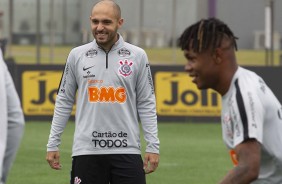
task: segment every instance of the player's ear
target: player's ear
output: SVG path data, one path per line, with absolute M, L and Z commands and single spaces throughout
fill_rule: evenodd
M 122 19 L 121 17 L 118 21 L 118 24 L 119 28 L 123 25 L 124 21 L 123 17 Z
M 222 61 L 223 56 L 223 52 L 221 48 L 216 48 L 213 53 L 213 57 L 215 61 L 216 64 L 220 64 Z

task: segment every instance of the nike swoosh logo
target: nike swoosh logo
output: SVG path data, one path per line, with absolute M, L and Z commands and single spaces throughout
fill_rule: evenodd
M 83 69 L 83 71 L 87 70 L 95 66 L 94 64 L 93 66 L 87 67 L 84 66 Z

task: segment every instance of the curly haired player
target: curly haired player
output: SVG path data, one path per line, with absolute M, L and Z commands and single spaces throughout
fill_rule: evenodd
M 199 89 L 205 89 L 210 88 L 216 90 L 222 97 L 222 108 L 221 117 L 223 138 L 225 143 L 230 151 L 231 158 L 235 166 L 223 179 L 220 183 L 223 184 L 282 184 L 282 106 L 271 90 L 266 84 L 263 79 L 253 72 L 238 66 L 235 55 L 235 50 L 237 50 L 236 37 L 228 26 L 221 20 L 214 18 L 200 20 L 186 29 L 178 40 L 179 45 L 184 52 L 187 62 L 185 69 Z

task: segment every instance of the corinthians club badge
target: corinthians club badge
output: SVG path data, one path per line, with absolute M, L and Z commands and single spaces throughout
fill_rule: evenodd
M 131 75 L 132 74 L 132 70 L 131 68 L 133 64 L 133 63 L 132 61 L 124 60 L 125 61 L 120 60 L 119 63 L 121 65 L 119 69 L 119 72 L 122 76 L 127 77 Z

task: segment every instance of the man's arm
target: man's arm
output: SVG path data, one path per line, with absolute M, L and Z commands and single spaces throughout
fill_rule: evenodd
M 61 167 L 59 159 L 60 158 L 59 153 L 59 148 L 58 148 L 61 143 L 61 136 L 66 126 L 68 120 L 71 114 L 72 109 L 75 101 L 75 97 L 77 88 L 75 77 L 75 72 L 74 63 L 75 59 L 71 51 L 67 60 L 58 91 L 56 98 L 54 113 L 51 128 L 47 146 L 47 150 L 46 159 L 52 169 L 60 169 Z
M 139 67 L 138 65 L 139 70 L 138 73 L 136 90 L 137 96 L 137 108 L 139 116 L 141 121 L 144 134 L 144 138 L 147 143 L 146 149 L 146 153 L 155 153 L 159 154 L 159 146 L 158 131 L 157 122 L 156 105 L 156 101 L 153 82 L 150 67 L 146 53 L 144 52 L 141 57 L 141 61 Z
M 259 174 L 260 165 L 261 153 L 261 147 L 259 142 L 254 139 L 248 139 L 235 147 L 235 152 L 237 156 L 238 164 L 238 165 L 233 168 L 224 178 L 220 183 L 221 184 L 248 184 L 253 181 L 256 180 Z
M 146 53 L 142 54 L 142 62 L 140 63 L 137 82 L 137 108 L 142 125 L 143 130 L 144 134 L 144 138 L 147 143 L 144 159 L 144 169 L 147 174 L 155 171 L 158 165 L 159 161 L 159 147 L 158 130 L 157 123 L 156 106 L 156 102 L 153 83 L 150 67 Z

